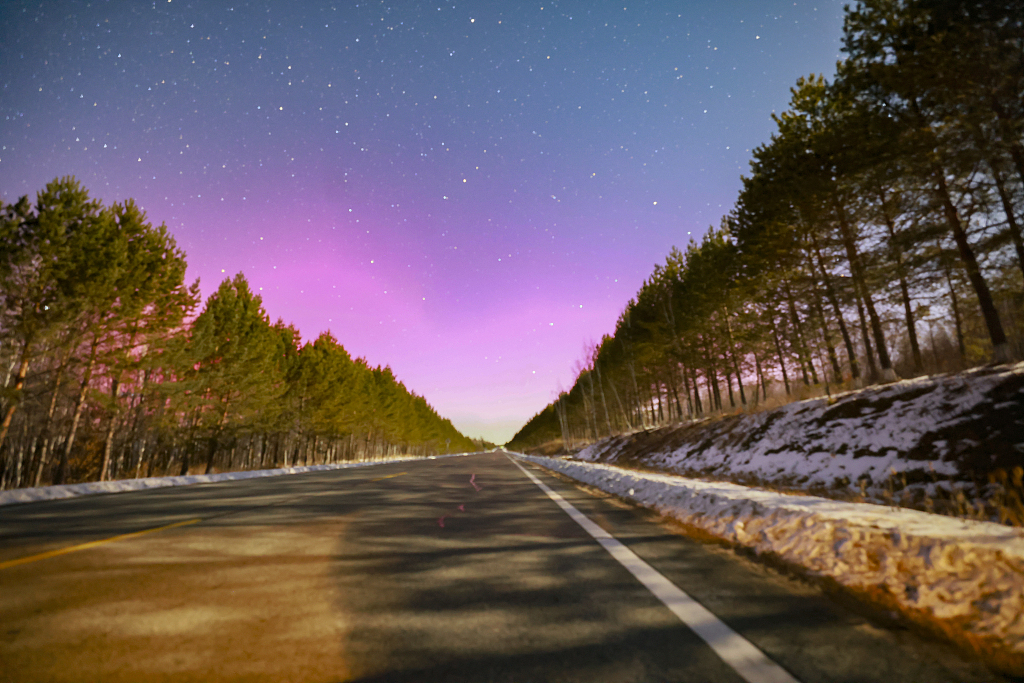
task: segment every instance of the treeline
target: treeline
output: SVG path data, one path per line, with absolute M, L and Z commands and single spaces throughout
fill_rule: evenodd
M 800 396 L 1023 357 L 1024 347 L 1024 240 L 1024 2 L 968 0 L 869 0 L 846 10 L 843 41 L 845 56 L 832 83 L 813 75 L 796 83 L 788 111 L 774 117 L 778 127 L 770 141 L 756 149 L 735 207 L 701 241 L 672 252 L 625 307 L 613 333 L 587 352 L 573 387 L 531 420 L 509 444 L 524 449 L 558 439 L 569 448 L 607 435 L 752 406 L 773 396 Z
M 26 196 L 13 204 L 0 204 L 0 363 L 4 383 L 0 402 L 0 489 L 118 478 L 329 463 L 404 454 L 425 455 L 472 450 L 474 444 L 384 368 L 369 366 L 364 359 L 353 359 L 329 332 L 304 345 L 298 330 L 279 321 L 273 325 L 242 273 L 224 281 L 199 311 L 199 284 L 185 285 L 186 259 L 164 226 L 153 227 L 132 200 L 104 207 L 71 177 L 51 181 L 32 204 Z

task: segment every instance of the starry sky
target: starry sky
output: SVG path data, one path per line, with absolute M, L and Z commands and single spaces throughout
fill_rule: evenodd
M 0 6 L 0 196 L 6 203 L 36 192 L 56 176 L 73 175 L 106 203 L 134 197 L 154 224 L 165 223 L 189 257 L 189 280 L 199 277 L 206 296 L 226 277 L 243 271 L 271 317 L 295 324 L 309 340 L 328 328 L 353 355 L 393 368 L 396 376 L 467 434 L 502 443 L 573 380 L 572 367 L 588 342 L 610 332 L 626 303 L 669 250 L 717 224 L 735 200 L 752 148 L 770 139 L 773 111 L 783 111 L 797 77 L 811 73 L 833 74 L 839 54 L 843 3 L 766 0 L 611 2 L 486 1 L 228 2 L 210 0 L 139 2 L 1 1 Z

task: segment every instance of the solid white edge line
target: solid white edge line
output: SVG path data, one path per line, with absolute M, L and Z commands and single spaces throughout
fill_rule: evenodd
M 662 602 L 687 626 L 709 645 L 719 657 L 749 683 L 800 683 L 791 674 L 769 658 L 754 645 L 734 631 L 706 608 L 696 601 L 549 487 L 512 457 L 506 456 L 546 494 Z

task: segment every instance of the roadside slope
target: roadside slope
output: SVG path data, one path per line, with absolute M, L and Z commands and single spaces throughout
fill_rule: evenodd
M 1014 469 L 1024 465 L 1024 363 L 1020 364 L 898 382 L 834 396 L 797 402 L 759 413 L 735 415 L 601 440 L 574 456 L 580 460 L 809 493 L 844 500 L 853 499 L 1024 524 L 1020 473 L 1014 485 Z

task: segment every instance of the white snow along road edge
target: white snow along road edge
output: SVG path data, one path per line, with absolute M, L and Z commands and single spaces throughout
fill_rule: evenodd
M 517 454 L 514 455 L 644 506 L 759 553 L 771 552 L 790 563 L 854 589 L 884 588 L 900 606 L 910 612 L 922 612 L 940 620 L 957 619 L 957 626 L 972 636 L 999 640 L 1013 655 L 1024 655 L 1024 530 L 987 522 L 980 522 L 870 504 L 844 502 L 809 496 L 785 495 L 735 484 L 632 471 L 606 465 Z
M 12 504 L 72 498 L 87 495 L 124 492 L 166 487 L 239 480 L 275 476 L 405 462 L 415 460 L 434 459 L 440 457 L 453 457 L 468 454 L 460 453 L 438 456 L 394 458 L 378 461 L 344 463 L 230 472 L 206 475 L 191 475 L 156 477 L 40 487 L 15 489 L 0 492 L 0 506 Z

